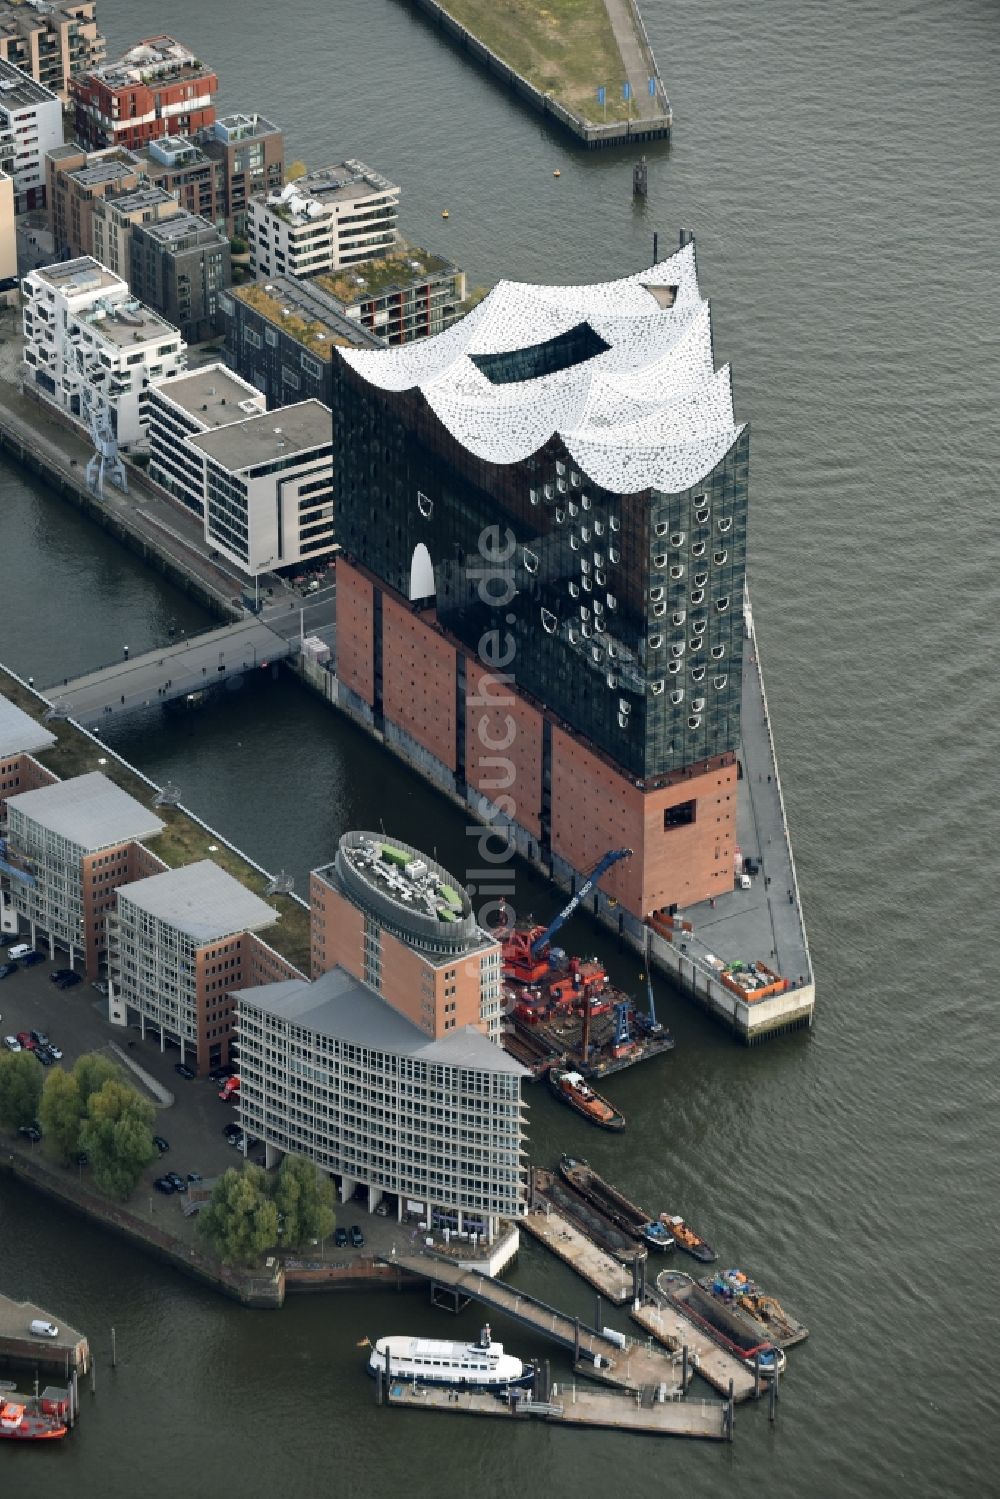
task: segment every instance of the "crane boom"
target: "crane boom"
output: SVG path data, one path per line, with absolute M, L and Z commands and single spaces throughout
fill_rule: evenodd
M 531 957 L 537 957 L 544 947 L 549 944 L 556 933 L 582 902 L 607 870 L 619 861 L 632 856 L 632 849 L 608 850 L 578 890 L 545 930 L 531 945 Z

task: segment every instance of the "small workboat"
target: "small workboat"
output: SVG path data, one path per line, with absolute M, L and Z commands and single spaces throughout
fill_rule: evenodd
M 68 1426 L 58 1410 L 47 1408 L 48 1403 L 35 1398 L 11 1394 L 0 1397 L 0 1439 L 25 1440 L 29 1441 L 58 1439 L 67 1436 Z
M 550 1087 L 556 1096 L 573 1108 L 591 1123 L 610 1130 L 619 1131 L 625 1129 L 625 1116 L 605 1098 L 591 1087 L 579 1072 L 552 1068 L 548 1074 Z
M 710 1263 L 718 1258 L 717 1252 L 699 1235 L 686 1224 L 682 1217 L 661 1212 L 660 1221 L 672 1236 L 676 1246 L 704 1263 Z

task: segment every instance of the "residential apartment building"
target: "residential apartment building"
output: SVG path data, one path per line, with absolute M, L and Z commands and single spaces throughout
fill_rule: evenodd
M 151 1031 L 163 1049 L 168 1038 L 179 1042 L 181 1060 L 192 1064 L 200 1075 L 229 1062 L 234 1030 L 234 990 L 243 988 L 250 978 L 250 945 L 247 934 L 273 926 L 278 913 L 213 861 L 207 859 L 118 885 L 109 919 L 109 978 L 130 1022 L 137 1022 L 144 1039 Z
M 87 257 L 34 270 L 22 281 L 25 378 L 39 395 L 75 419 L 85 421 L 88 400 L 106 402 L 120 445 L 135 444 L 144 436 L 144 395 L 151 381 L 176 374 L 186 367 L 186 345 L 178 330 L 133 297 L 126 283 L 91 258 Z
M 45 778 L 56 779 L 46 772 L 31 759 L 36 753 L 51 748 L 56 742 L 56 736 L 6 697 L 0 695 L 0 831 L 6 828 L 6 801 L 8 797 L 36 787 L 45 782 Z M 0 872 L 10 873 L 2 867 L 6 856 L 5 849 L 0 852 Z
M 201 63 L 189 49 L 165 34 L 143 40 L 114 61 L 72 77 L 69 93 L 75 108 L 76 139 L 92 150 L 115 145 L 136 150 L 164 135 L 188 135 L 215 122 L 214 99 L 219 87 L 216 72 Z
M 246 238 L 248 205 L 254 195 L 280 192 L 284 182 L 284 135 L 280 128 L 258 113 L 232 113 L 221 117 L 198 133 L 198 145 L 206 156 L 222 165 L 225 196 L 223 212 L 228 237 Z
M 224 162 L 211 157 L 193 140 L 180 136 L 166 136 L 152 142 L 136 155 L 146 182 L 161 188 L 175 198 L 181 208 L 202 217 L 219 229 L 226 228 L 227 191 Z
M 13 178 L 0 169 L 0 301 L 9 305 L 9 298 L 17 291 L 17 244 Z
M 129 152 L 116 148 L 89 152 L 75 144 L 66 144 L 49 151 L 45 159 L 48 218 L 56 253 L 66 259 L 94 255 L 93 215 L 96 204 L 110 196 L 132 191 L 141 185 L 141 175 L 138 159 Z
M 0 134 L 10 137 L 13 145 L 11 172 L 14 181 L 16 213 L 22 213 L 46 206 L 45 159 L 49 151 L 63 143 L 62 106 L 57 95 L 19 68 L 0 58 Z
M 175 199 L 159 188 L 143 185 L 136 188 L 96 200 L 92 206 L 91 228 L 94 258 L 108 269 L 127 280 L 131 277 L 130 250 L 132 231 L 136 226 L 158 223 L 179 213 L 180 209 Z
M 336 966 L 365 983 L 429 1037 L 439 1038 L 454 1030 L 473 1026 L 498 1042 L 501 1018 L 501 950 L 499 942 L 477 924 L 468 895 L 446 868 L 401 840 L 370 832 L 350 832 L 341 837 L 334 863 L 311 872 L 310 887 L 313 978 Z
M 265 397 L 220 362 L 151 385 L 147 391 L 146 415 L 149 449 L 148 476 L 199 516 L 205 513 L 205 468 L 203 458 L 187 445 L 187 438 L 266 411 Z
M 69 79 L 77 73 L 97 67 L 105 57 L 107 43 L 98 30 L 95 15 L 95 0 L 80 0 L 76 3 L 62 3 L 58 0 L 47 0 L 43 3 L 32 4 L 19 0 L 8 0 L 0 6 L 0 58 L 19 67 L 65 102 L 69 96 Z
M 256 281 L 233 289 L 220 298 L 225 328 L 227 361 L 239 374 L 264 392 L 271 409 L 306 399 L 317 399 L 330 406 L 333 391 L 332 358 L 334 346 L 378 347 L 380 341 L 356 320 L 348 318 L 338 302 L 316 282 L 284 277 L 268 282 Z
M 274 568 L 315 561 L 334 549 L 332 429 L 330 410 L 317 401 L 307 401 L 283 408 L 277 421 L 273 414 L 256 415 L 185 439 L 188 447 L 201 457 L 204 466 L 205 530 L 207 540 L 242 571 L 253 576 Z
M 389 252 L 396 243 L 399 188 L 358 160 L 349 160 L 339 165 L 314 172 L 286 185 L 281 191 L 252 199 L 247 214 L 252 269 L 261 277 L 291 276 L 302 277 L 339 269 Z
M 264 1140 L 269 1166 L 287 1152 L 304 1154 L 334 1178 L 342 1201 L 350 1201 L 358 1187 L 367 1188 L 369 1211 L 384 1200 L 398 1218 L 414 1217 L 430 1226 L 493 1241 L 503 1220 L 516 1220 L 527 1212 L 528 1178 L 521 1085 L 527 1070 L 476 1029 L 455 1030 L 436 1041 L 345 970 L 334 967 L 312 982 L 297 980 L 257 987 L 237 993 L 241 1084 L 239 1109 L 243 1129 Z
M 357 321 L 388 345 L 407 343 L 442 332 L 463 315 L 466 292 L 466 274 L 449 262 L 420 248 L 406 245 L 390 254 L 360 263 L 335 273 L 317 275 L 315 284 L 330 295 L 348 318 Z
M 166 317 L 189 343 L 203 342 L 219 332 L 223 321 L 218 298 L 231 283 L 231 253 L 228 238 L 204 218 L 181 211 L 162 220 L 134 226 L 131 236 L 129 282 L 134 294 Z
M 601 879 L 594 911 L 638 945 L 650 913 L 704 902 L 733 889 L 743 670 L 749 429 L 734 416 L 730 372 L 714 366 L 709 308 L 699 289 L 693 242 L 688 238 L 676 254 L 642 272 L 593 287 L 499 285 L 453 329 L 416 347 L 334 351 L 334 430 L 351 434 L 336 458 L 338 702 L 427 777 L 506 835 L 520 852 L 575 890 L 605 849 L 633 849 Z M 514 795 L 497 796 L 496 755 L 483 747 L 500 742 L 510 763 Z M 480 658 L 481 642 L 492 638 L 503 676 L 501 687 Z
M 68 950 L 71 967 L 80 959 L 89 977 L 96 980 L 107 957 L 107 919 L 114 906 L 116 886 L 141 878 L 162 866 L 137 840 L 157 835 L 165 827 L 161 820 L 102 773 L 96 772 L 58 782 L 7 797 L 7 862 L 19 872 L 10 881 L 10 893 L 16 912 L 28 924 L 32 946 L 47 938 L 52 957 L 57 946 Z

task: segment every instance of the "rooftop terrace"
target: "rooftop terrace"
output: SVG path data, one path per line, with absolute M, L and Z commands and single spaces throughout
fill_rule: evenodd
M 24 109 L 37 104 L 59 102 L 56 95 L 13 64 L 0 57 L 0 110 Z
M 316 282 L 286 278 L 276 278 L 270 282 L 254 282 L 233 290 L 231 295 L 256 311 L 320 359 L 331 360 L 333 347 L 378 347 L 380 342 L 345 316 L 342 309 L 330 294 Z
M 314 282 L 347 306 L 420 284 L 435 276 L 457 274 L 457 268 L 450 262 L 419 247 L 401 244 L 393 254 L 358 263 L 337 274 L 328 273 L 317 276 Z

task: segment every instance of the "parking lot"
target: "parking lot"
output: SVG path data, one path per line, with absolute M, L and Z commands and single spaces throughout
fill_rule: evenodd
M 142 1039 L 137 1029 L 116 1027 L 107 1020 L 107 1001 L 88 980 L 62 991 L 49 979 L 54 970 L 67 967 L 66 955 L 57 953 L 56 959 L 24 968 L 0 981 L 0 1037 L 34 1029 L 45 1033 L 64 1053 L 60 1065 L 69 1069 L 83 1052 L 100 1052 L 118 1061 L 109 1044 L 114 1042 L 171 1095 L 173 1102 L 164 1105 L 130 1072 L 129 1079 L 157 1110 L 153 1131 L 168 1140 L 169 1150 L 147 1169 L 128 1204 L 130 1210 L 193 1243 L 194 1218 L 184 1218 L 181 1195 L 163 1196 L 153 1188 L 155 1179 L 170 1169 L 185 1177 L 190 1172 L 199 1172 L 206 1181 L 241 1163 L 241 1155 L 225 1141 L 223 1127 L 237 1119 L 235 1107 L 218 1099 L 220 1084 L 206 1078 L 188 1081 L 174 1071 L 180 1052 L 170 1045 L 162 1054 L 158 1042 Z M 320 1252 L 309 1248 L 309 1256 L 339 1262 L 390 1251 L 394 1244 L 400 1253 L 418 1240 L 417 1229 L 369 1213 L 360 1201 L 337 1205 L 337 1223 L 347 1228 L 358 1223 L 366 1240 L 365 1248 L 335 1246 L 332 1235 Z M 18 1147 L 40 1151 L 45 1148 L 15 1137 Z M 263 1145 L 250 1152 L 250 1158 L 263 1165 Z M 6 959 L 6 950 L 0 947 L 0 963 Z

